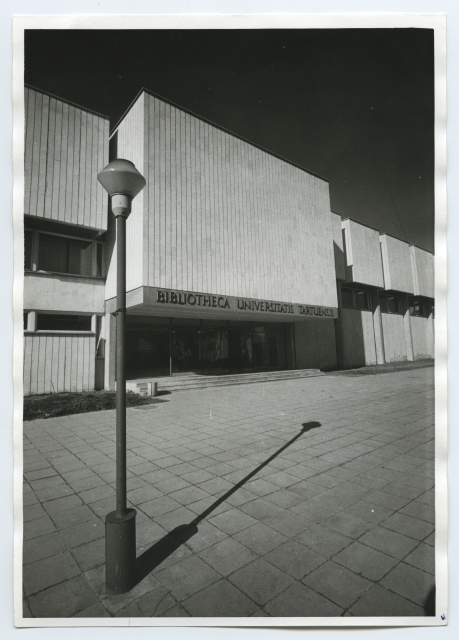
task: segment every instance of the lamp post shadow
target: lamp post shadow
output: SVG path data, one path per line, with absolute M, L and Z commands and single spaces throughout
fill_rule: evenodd
M 181 546 L 193 537 L 198 531 L 198 525 L 233 494 L 237 491 L 260 471 L 277 457 L 303 435 L 313 429 L 319 428 L 322 423 L 315 421 L 302 423 L 302 428 L 295 436 L 247 475 L 200 514 L 195 517 L 190 523 L 178 526 L 144 552 L 137 558 L 136 565 L 136 585 L 140 582 Z

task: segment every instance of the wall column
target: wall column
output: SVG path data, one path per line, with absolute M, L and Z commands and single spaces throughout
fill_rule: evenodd
M 408 296 L 406 293 L 401 296 L 402 307 L 402 311 L 404 319 L 405 338 L 407 353 L 407 361 L 414 361 L 414 353 L 412 339 L 411 329 L 410 314 Z
M 380 303 L 379 300 L 379 291 L 375 289 L 371 291 L 373 326 L 374 330 L 375 346 L 377 364 L 385 364 L 384 341 L 382 323 Z
M 426 342 L 428 349 L 428 353 L 430 357 L 435 358 L 435 349 L 434 328 L 434 324 L 433 309 L 432 300 L 425 300 L 427 320 L 426 327 Z
M 336 347 L 337 367 L 339 369 L 344 369 L 344 352 L 343 347 L 342 324 L 342 303 L 341 286 L 340 282 L 335 283 L 337 287 L 338 309 L 338 318 L 334 318 L 335 342 Z
M 116 318 L 113 314 L 107 313 L 105 317 L 104 329 L 105 333 L 105 368 L 104 385 L 106 390 L 114 391 L 116 387 L 115 381 L 116 361 Z

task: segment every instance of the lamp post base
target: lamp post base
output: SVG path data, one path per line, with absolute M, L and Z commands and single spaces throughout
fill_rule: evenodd
M 106 516 L 105 525 L 106 576 L 106 589 L 109 594 L 115 595 L 125 593 L 129 591 L 135 586 L 136 578 L 136 529 L 135 525 L 136 509 L 127 509 L 126 514 L 120 518 L 116 517 L 116 512 L 111 512 Z

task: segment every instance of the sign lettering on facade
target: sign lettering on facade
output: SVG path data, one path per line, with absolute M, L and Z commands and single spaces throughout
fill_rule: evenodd
M 180 306 L 213 308 L 217 309 L 272 314 L 291 315 L 303 317 L 325 317 L 332 318 L 337 317 L 337 310 L 331 307 L 326 307 L 302 304 L 250 299 L 241 297 L 222 296 L 218 295 L 160 289 L 156 289 L 155 302 L 161 305 L 180 305 Z

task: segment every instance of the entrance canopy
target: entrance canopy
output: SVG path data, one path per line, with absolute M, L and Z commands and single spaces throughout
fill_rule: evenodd
M 179 318 L 205 318 L 219 320 L 257 321 L 270 322 L 292 322 L 304 320 L 308 318 L 319 318 L 332 320 L 338 317 L 338 308 L 312 305 L 305 302 L 297 303 L 240 297 L 148 287 L 140 287 L 127 293 L 126 297 L 127 313 L 137 315 L 161 316 Z M 112 313 L 116 312 L 116 297 L 106 301 L 106 313 Z

